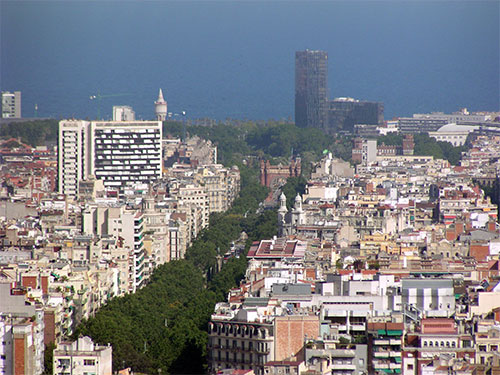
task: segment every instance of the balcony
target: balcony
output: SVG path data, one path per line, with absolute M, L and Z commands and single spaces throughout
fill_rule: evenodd
M 344 363 L 340 364 L 334 363 L 330 365 L 331 369 L 334 370 L 349 370 L 353 371 L 356 370 L 356 365 L 355 365 L 350 362 L 348 363 Z
M 359 324 L 352 324 L 350 325 L 350 329 L 353 331 L 365 331 L 366 329 L 366 324 L 362 323 L 362 324 L 357 323 Z

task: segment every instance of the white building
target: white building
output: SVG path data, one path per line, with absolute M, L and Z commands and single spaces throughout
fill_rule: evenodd
M 159 95 L 157 101 L 155 101 L 155 111 L 156 119 L 159 121 L 165 121 L 167 114 L 167 102 L 166 102 L 163 97 L 162 90 L 160 87 L 159 91 Z
M 446 120 L 448 123 L 465 122 L 484 122 L 493 120 L 491 114 L 474 114 L 469 113 L 465 107 L 459 111 L 451 114 L 446 114 L 442 112 L 435 112 L 428 114 L 414 114 L 412 118 L 419 119 Z
M 64 120 L 59 122 L 58 165 L 58 188 L 59 192 L 70 196 L 75 196 L 78 191 L 78 185 L 79 181 L 87 179 L 90 172 L 90 160 L 89 145 L 90 123 L 82 120 Z
M 113 121 L 135 121 L 135 113 L 132 108 L 133 107 L 127 106 L 113 106 Z
M 86 336 L 79 338 L 76 342 L 68 343 L 63 342 L 57 345 L 53 357 L 53 375 L 87 375 L 91 374 L 98 375 L 112 375 L 112 346 L 101 346 L 95 345 L 91 338 Z
M 37 375 L 43 373 L 44 347 L 44 311 L 41 309 L 27 303 L 25 294 L 17 294 L 10 283 L 0 283 L 0 318 L 0 374 L 16 374 L 20 373 L 32 375 Z
M 161 121 L 97 121 L 91 122 L 80 120 L 64 120 L 59 122 L 58 174 L 59 180 L 59 192 L 73 197 L 77 194 L 79 181 L 88 179 L 90 175 L 102 180 L 106 188 L 116 188 L 121 191 L 137 183 L 149 183 L 160 178 L 162 174 L 162 165 L 161 146 L 162 132 Z
M 468 135 L 475 130 L 480 128 L 479 126 L 465 125 L 459 125 L 452 123 L 453 124 L 448 124 L 441 127 L 436 131 L 432 132 L 429 132 L 429 136 L 439 141 L 451 143 L 455 147 L 464 145 L 466 141 Z
M 6 91 L 1 93 L 2 101 L 2 118 L 21 118 L 21 91 L 10 92 Z
M 114 187 L 121 190 L 136 183 L 149 183 L 162 177 L 162 159 L 161 150 L 162 128 L 160 121 L 139 121 L 131 122 L 125 121 L 119 122 L 97 121 L 91 123 L 91 138 L 90 142 L 91 172 L 98 179 L 103 179 L 105 187 Z
M 143 241 L 144 233 L 144 219 L 142 211 L 132 210 L 128 210 L 125 205 L 112 206 L 100 205 L 88 205 L 82 214 L 83 234 L 99 237 L 106 237 L 111 236 L 117 241 L 118 245 L 117 251 L 111 250 L 111 260 L 124 262 L 118 262 L 124 267 L 120 267 L 120 281 L 126 284 L 119 286 L 124 290 L 133 293 L 142 286 L 145 280 L 146 269 L 145 268 L 146 262 L 145 258 L 146 254 Z
M 413 312 L 417 311 L 421 313 L 425 312 L 428 317 L 450 317 L 455 311 L 455 296 L 452 279 L 410 279 L 402 279 L 402 298 L 403 308 Z

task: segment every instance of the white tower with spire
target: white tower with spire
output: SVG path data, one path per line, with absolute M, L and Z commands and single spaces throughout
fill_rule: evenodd
M 288 212 L 286 205 L 286 197 L 284 193 L 282 192 L 279 198 L 278 220 L 278 228 L 279 236 L 281 237 L 285 235 L 286 216 Z
M 296 230 L 296 226 L 304 223 L 304 214 L 302 208 L 302 198 L 298 192 L 297 195 L 295 199 L 295 203 L 292 212 L 292 225 Z
M 164 99 L 161 87 L 159 90 L 159 95 L 157 101 L 155 101 L 155 109 L 156 119 L 159 121 L 165 121 L 167 116 L 167 103 Z

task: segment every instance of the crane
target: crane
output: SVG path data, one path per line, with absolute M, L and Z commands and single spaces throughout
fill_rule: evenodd
M 114 97 L 127 96 L 132 95 L 127 93 L 111 94 L 106 94 L 102 95 L 98 92 L 96 95 L 92 95 L 88 98 L 91 100 L 97 100 L 97 118 L 99 121 L 100 117 L 100 104 L 102 99 L 105 98 Z

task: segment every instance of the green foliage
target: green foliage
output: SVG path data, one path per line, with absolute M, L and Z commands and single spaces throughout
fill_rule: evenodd
M 274 236 L 277 231 L 276 210 L 262 210 L 259 205 L 269 193 L 268 189 L 258 184 L 258 158 L 289 157 L 292 147 L 295 154 L 306 154 L 308 159 L 320 158 L 325 148 L 335 155 L 350 159 L 351 139 L 327 136 L 318 129 L 302 129 L 289 124 L 277 123 L 259 124 L 248 122 L 236 125 L 220 124 L 211 127 L 187 126 L 187 134 L 209 139 L 218 146 L 219 161 L 228 166 L 239 165 L 241 177 L 241 193 L 228 212 L 210 215 L 210 226 L 201 233 L 186 252 L 186 259 L 168 263 L 157 268 L 153 273 L 147 285 L 135 294 L 112 299 L 108 304 L 100 309 L 94 318 L 82 323 L 75 332 L 75 337 L 81 334 L 90 336 L 97 342 L 103 344 L 111 343 L 113 347 L 113 368 L 131 367 L 135 371 L 156 373 L 159 368 L 165 373 L 206 373 L 207 325 L 216 302 L 224 300 L 230 288 L 237 286 L 246 273 L 247 261 L 245 254 L 229 259 L 217 273 L 217 261 L 229 250 L 231 242 L 236 240 L 244 230 L 248 236 L 245 252 L 252 242 Z M 306 180 L 302 177 L 290 179 L 284 187 L 292 202 L 297 192 L 303 193 Z M 164 135 L 181 136 L 183 132 L 183 123 L 168 121 L 164 123 Z
M 436 159 L 444 159 L 449 161 L 453 165 L 457 165 L 460 161 L 462 152 L 467 151 L 465 146 L 456 147 L 448 142 L 439 142 L 434 139 L 435 138 L 429 137 L 427 133 L 420 133 L 415 135 L 414 136 L 415 147 L 414 150 L 414 154 L 424 156 L 432 156 Z M 402 146 L 403 137 L 404 136 L 392 133 L 384 136 L 378 137 L 377 141 L 378 144 L 384 143 L 387 145 L 393 145 Z
M 379 136 L 377 139 L 377 144 L 380 144 L 385 143 L 385 145 L 389 145 L 402 146 L 403 136 L 397 133 L 390 133 L 388 134 L 383 136 Z
M 448 160 L 452 165 L 457 165 L 460 161 L 462 152 L 466 151 L 466 146 L 454 147 L 450 142 L 439 142 L 434 139 L 430 137 L 425 133 L 421 133 L 414 136 L 415 144 L 415 155 L 429 155 L 435 158 Z
M 242 161 L 250 154 L 259 158 L 290 158 L 292 150 L 294 155 L 300 155 L 307 153 L 314 155 L 316 159 L 321 157 L 323 150 L 328 150 L 337 156 L 349 161 L 352 146 L 350 138 L 327 135 L 320 129 L 300 128 L 291 123 L 271 122 L 263 124 L 258 124 L 254 122 L 247 122 L 235 124 L 218 124 L 214 126 L 193 126 L 187 125 L 187 135 L 197 135 L 205 139 L 209 139 L 219 147 L 219 158 L 225 165 L 234 164 L 241 165 Z M 164 134 L 169 134 L 178 137 L 182 135 L 182 123 L 166 121 L 163 128 Z
M 246 231 L 249 237 L 247 249 L 251 241 L 270 237 L 276 234 L 276 211 L 256 212 L 259 204 L 267 195 L 268 189 L 257 184 L 255 173 L 242 166 L 242 180 L 246 182 L 242 187 L 240 196 L 228 212 L 210 215 L 210 226 L 201 233 L 186 252 L 186 259 L 170 262 L 155 269 L 147 285 L 135 294 L 112 299 L 107 305 L 101 308 L 94 318 L 82 323 L 76 330 L 75 335 L 88 335 L 101 344 L 111 343 L 113 347 L 113 370 L 129 366 L 135 371 L 156 373 L 159 368 L 165 373 L 206 374 L 207 325 L 216 302 L 224 300 L 229 289 L 237 286 L 246 273 L 247 261 L 244 253 L 238 258 L 232 258 L 215 274 L 217 255 L 222 255 L 229 249 L 231 242 L 237 239 L 242 231 Z
M 97 313 L 95 317 L 84 323 L 78 328 L 77 334 L 88 335 L 100 343 L 111 343 L 113 347 L 113 368 L 117 369 L 125 365 L 140 371 L 155 372 L 159 367 L 167 371 L 173 366 L 181 365 L 190 373 L 204 373 L 205 349 L 207 337 L 206 326 L 215 302 L 215 294 L 205 289 L 205 281 L 198 268 L 186 259 L 168 263 L 157 268 L 151 277 L 149 284 L 135 294 L 113 299 Z M 185 364 L 181 357 L 184 352 L 196 353 L 196 356 L 191 356 Z
M 0 138 L 20 138 L 21 142 L 34 146 L 43 145 L 48 142 L 53 142 L 57 140 L 58 132 L 58 121 L 53 119 L 47 120 L 38 120 L 22 122 L 14 122 L 0 125 Z
M 297 194 L 303 195 L 305 191 L 305 187 L 307 183 L 307 181 L 304 177 L 301 176 L 297 177 L 287 178 L 287 183 L 282 187 L 282 191 L 287 198 L 287 208 L 289 209 L 293 207 Z
M 47 345 L 45 345 L 44 356 L 44 368 L 43 375 L 52 375 L 53 373 L 53 352 L 56 346 L 55 343 L 50 343 Z

